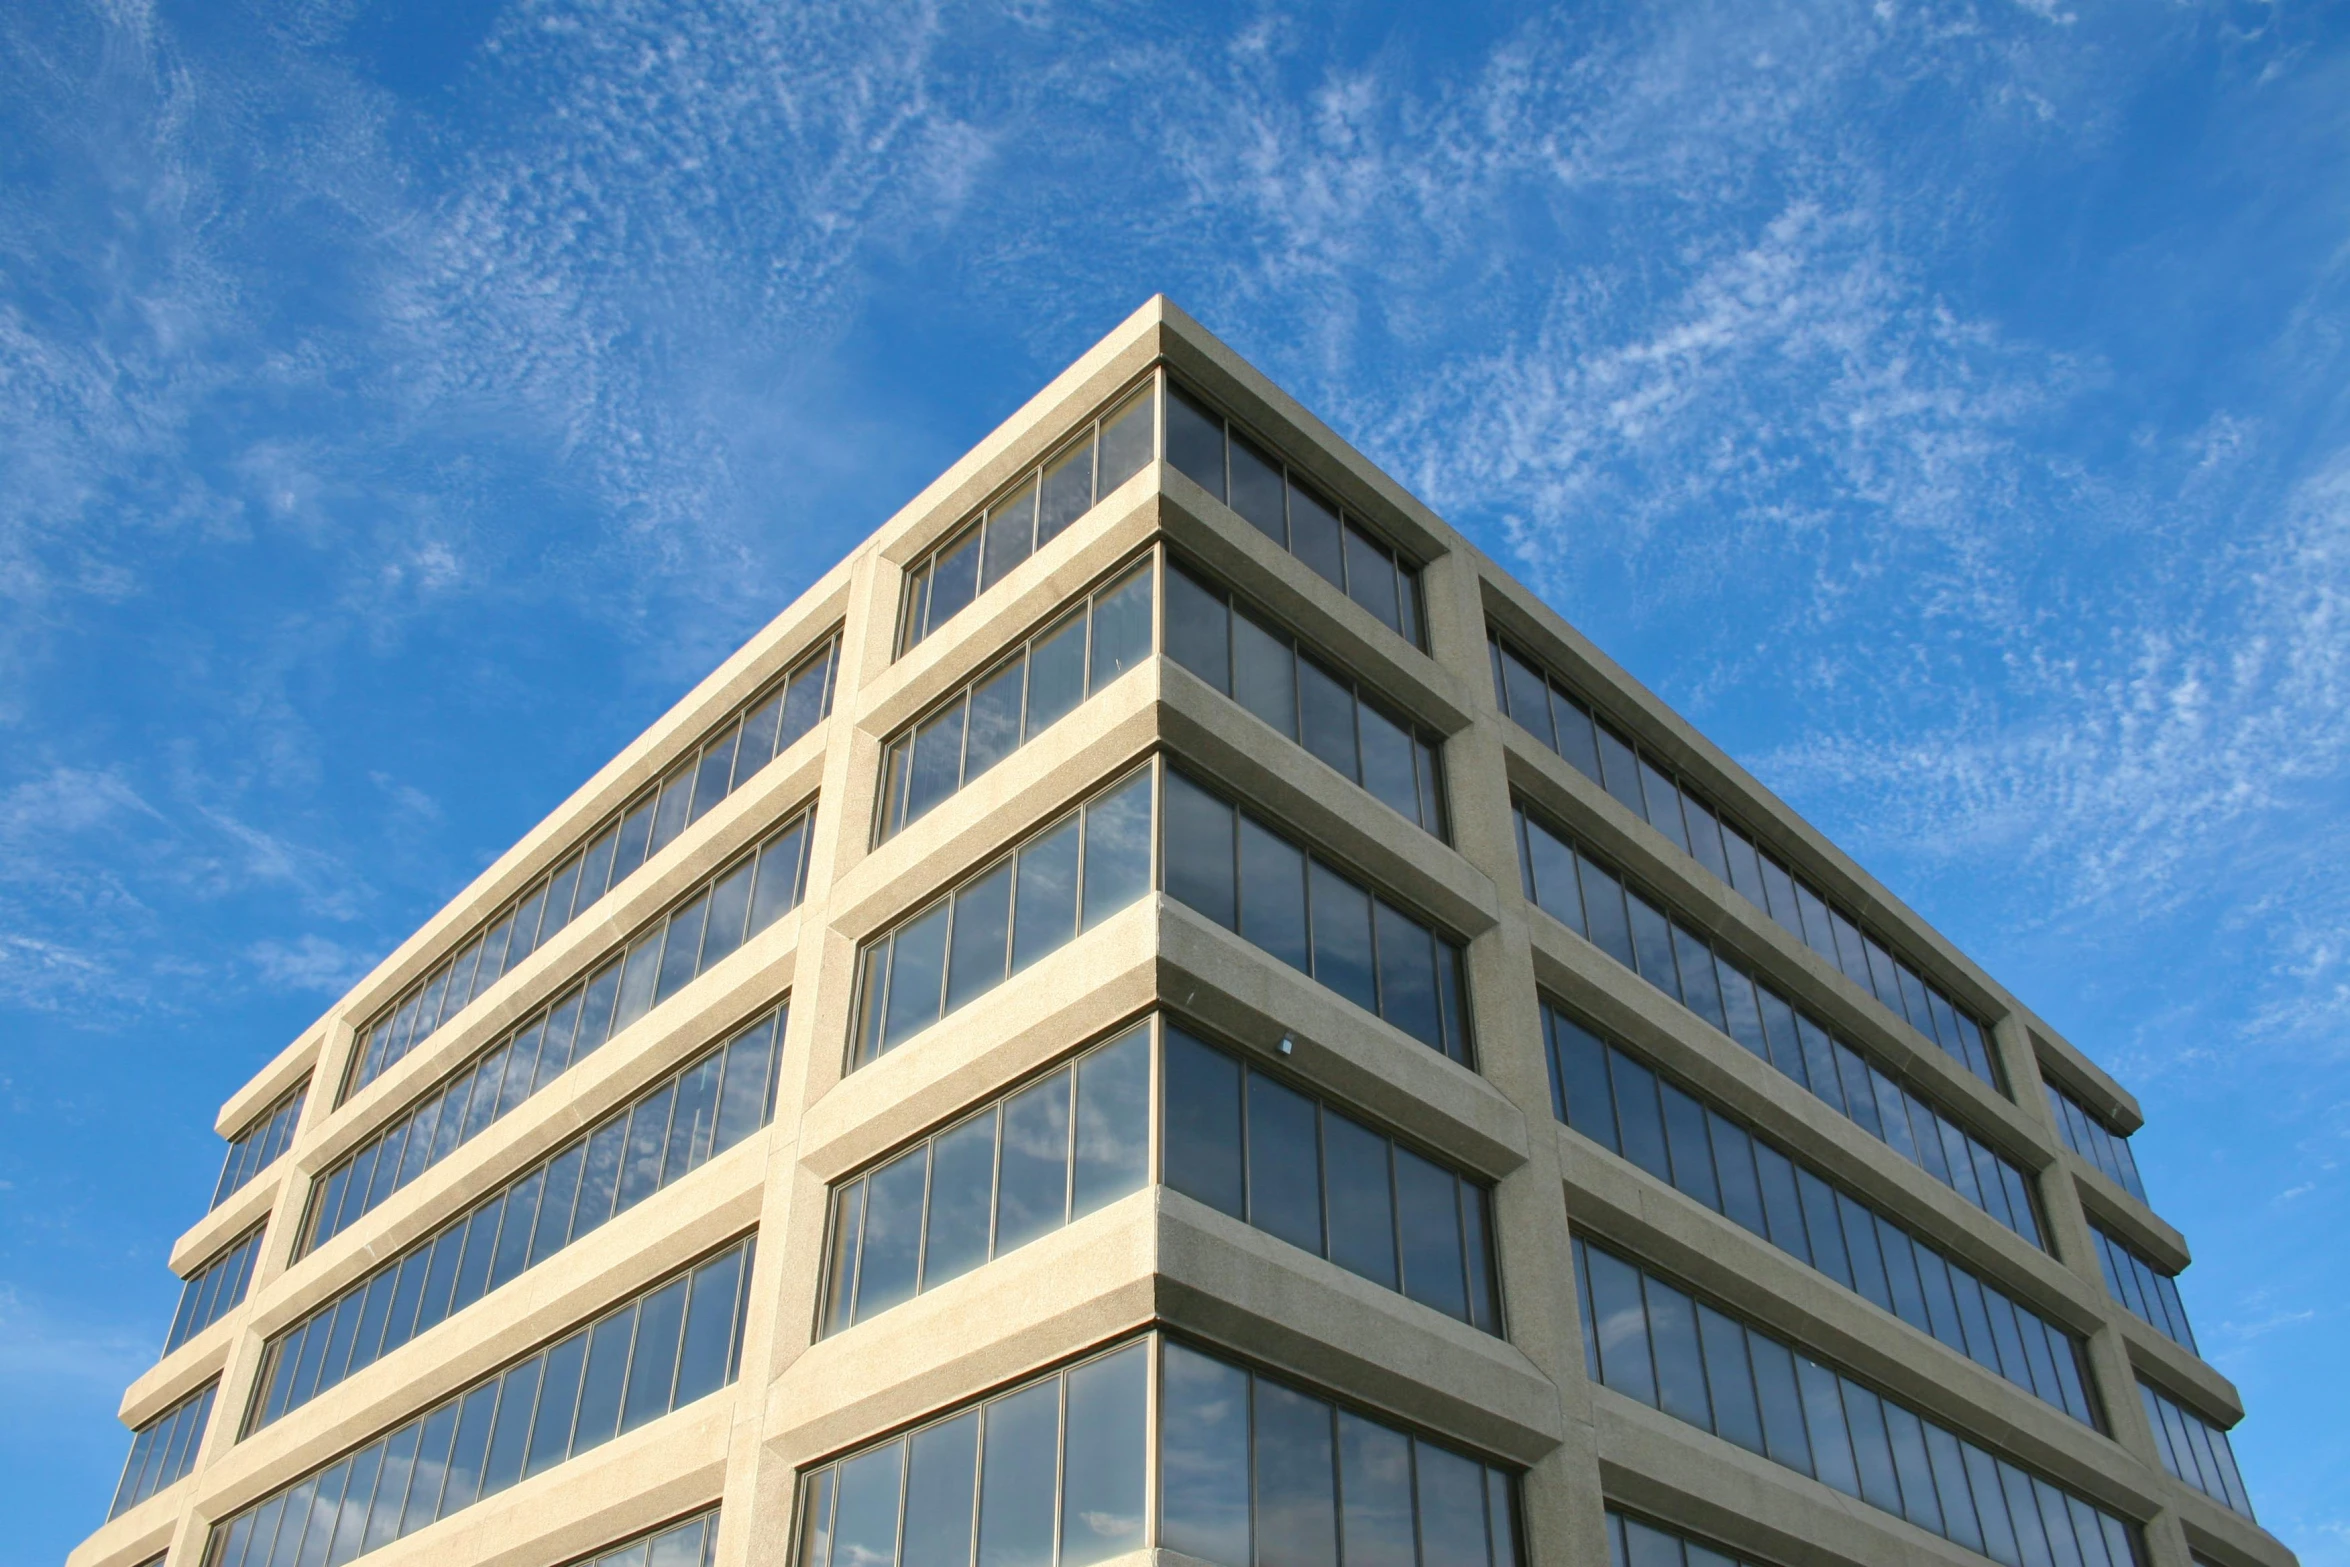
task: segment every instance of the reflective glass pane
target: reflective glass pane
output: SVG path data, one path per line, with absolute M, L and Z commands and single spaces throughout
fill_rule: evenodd
M 1003 1106 L 1004 1125 L 998 1179 L 995 1251 L 998 1256 L 1058 1227 L 1065 1221 L 1069 1121 L 1069 1074 L 1063 1070 L 1011 1099 Z
M 1012 968 L 1016 972 L 1067 942 L 1075 931 L 1079 850 L 1079 821 L 1074 817 L 1021 849 L 1018 859 L 1016 916 Z
M 1074 1369 L 1067 1378 L 1067 1428 L 1062 1477 L 1061 1567 L 1081 1567 L 1142 1546 L 1145 1516 L 1145 1478 L 1147 1346 L 1139 1344 Z
M 906 1480 L 902 1556 L 903 1567 L 966 1567 L 971 1558 L 980 1418 L 975 1411 L 914 1433 L 908 1444 L 910 1466 Z
M 1056 1470 L 1059 1447 L 1059 1379 L 1055 1378 L 985 1406 L 977 1567 L 1052 1567 Z
M 1248 1148 L 1249 1220 L 1255 1226 L 1315 1254 L 1322 1255 L 1322 1203 L 1316 1105 L 1308 1098 L 1262 1075 L 1251 1073 L 1248 1079 Z
M 1233 696 L 1247 709 L 1282 734 L 1295 738 L 1298 733 L 1298 708 L 1296 658 L 1289 639 L 1262 626 L 1243 611 L 1232 616 Z
M 1160 1415 L 1160 1545 L 1227 1567 L 1250 1567 L 1249 1377 L 1242 1371 L 1177 1344 L 1164 1343 Z
M 937 1138 L 933 1148 L 934 1176 L 927 1220 L 922 1288 L 932 1288 L 985 1262 L 988 1254 L 996 1150 L 997 1114 L 993 1110 Z

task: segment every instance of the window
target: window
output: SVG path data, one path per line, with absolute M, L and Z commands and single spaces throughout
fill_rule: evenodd
M 731 713 L 695 748 L 590 833 L 584 843 L 487 918 L 457 953 L 417 981 L 360 1029 L 338 1104 L 393 1065 L 679 835 L 686 827 L 749 780 L 830 713 L 839 637 L 836 631 L 786 672 Z
M 898 640 L 899 654 L 909 651 L 1151 462 L 1156 444 L 1155 381 L 1131 393 L 1014 482 L 1007 491 L 907 570 Z
M 2004 1091 L 1983 1025 L 1798 874 L 1758 847 L 1754 839 L 1662 762 L 1624 736 L 1563 686 L 1495 636 L 1489 641 L 1497 705 L 1512 719 L 1828 961 L 1903 1021 L 1992 1087 Z
M 1588 1373 L 1593 1380 L 2010 1567 L 2048 1567 L 2053 1562 L 2095 1567 L 2134 1567 L 2136 1547 L 2126 1522 L 1717 1309 L 1714 1305 L 1583 1239 L 1573 1242 Z
M 1226 592 L 1179 565 L 1169 565 L 1167 655 L 1439 840 L 1447 839 L 1437 739 L 1364 694 L 1358 684 Z
M 1543 1009 L 1556 1113 L 1575 1129 L 1955 1350 L 2095 1428 L 2085 1353 L 2077 1339 L 1760 1136 L 1713 1109 L 1678 1084 L 1546 1003 Z
M 424 1413 L 212 1526 L 204 1567 L 292 1567 L 347 1562 L 732 1383 L 739 1370 L 741 1333 L 754 1247 L 748 1237 L 647 1289 L 557 1342 L 479 1381 Z
M 1064 1226 L 1157 1178 L 1173 1189 L 1488 1333 L 1501 1332 L 1488 1188 L 1163 1021 L 1138 1026 L 837 1186 L 832 1195 L 823 1332 L 839 1332 Z
M 806 879 L 805 845 L 814 812 L 805 810 L 753 851 L 740 857 L 518 1028 L 429 1089 L 418 1103 L 315 1182 L 296 1255 L 322 1244 L 581 1060 L 706 969 L 732 953 L 799 903 Z
M 1611 1567 L 1745 1567 L 1728 1555 L 1610 1508 L 1607 1513 Z
M 1419 568 L 1378 538 L 1265 447 L 1188 391 L 1170 384 L 1167 408 L 1166 461 L 1413 645 L 1425 649 L 1421 610 Z
M 2182 1404 L 2141 1381 L 2139 1387 L 2164 1467 L 2172 1475 L 2249 1520 L 2255 1517 L 2226 1432 L 2185 1408 Z
M 185 1476 L 193 1467 L 207 1427 L 217 1388 L 217 1378 L 136 1429 L 127 1461 L 108 1513 L 109 1520 L 158 1493 Z
M 1472 1064 L 1459 945 L 1171 767 L 1166 774 L 1163 889 L 1183 903 L 1464 1066 Z
M 289 1146 L 300 1119 L 307 1088 L 307 1078 L 272 1103 L 230 1142 L 210 1206 L 215 1208 L 275 1161 Z
M 2101 1226 L 2091 1225 L 2109 1292 L 2131 1312 L 2191 1352 L 2200 1354 L 2177 1287 L 2176 1276 L 2162 1269 Z
M 164 1354 L 171 1352 L 242 1302 L 247 1292 L 265 1226 L 265 1221 L 231 1242 L 184 1281 L 181 1297 L 164 1345 Z
M 2066 1145 L 2142 1203 L 2147 1200 L 2143 1185 L 2127 1136 L 2114 1131 L 2104 1119 L 2092 1113 L 2074 1097 L 2051 1082 L 2044 1082 L 2050 1106 Z
M 1501 1329 L 1488 1188 L 1171 1025 L 1163 1041 L 1163 1180 L 1177 1191 L 1447 1315 L 1498 1336 Z
M 758 1131 L 770 1121 L 789 1009 L 777 1008 L 640 1093 L 636 1099 L 278 1334 L 267 1343 L 244 1433 L 249 1434 L 339 1383 Z
M 1520 806 L 1516 816 L 1525 893 L 1537 905 L 1935 1178 L 2036 1245 L 2045 1246 L 2027 1178 L 2019 1168 L 1949 1120 L 1767 985 L 1713 949 L 1709 942 Z
M 861 1067 L 1135 901 L 1150 888 L 1152 768 L 1146 764 L 1041 831 L 930 905 L 867 944 L 860 955 L 860 1014 L 849 1070 Z
M 719 1509 L 714 1506 L 699 1515 L 661 1527 L 574 1563 L 572 1567 L 712 1567 L 718 1535 Z
M 955 793 L 1151 653 L 1155 581 L 1153 562 L 1147 559 L 1095 593 L 889 741 L 883 753 L 875 843 L 884 841 Z
M 833 1189 L 823 1332 L 836 1332 L 955 1278 L 1143 1187 L 1149 1172 L 1151 1068 L 1149 1026 L 1142 1024 Z
M 1153 1544 L 1227 1567 L 1319 1562 L 1348 1567 L 1515 1567 L 1520 1560 L 1514 1477 L 1480 1460 L 1160 1335 L 1149 1335 L 820 1466 L 802 1478 L 796 1567 L 1082 1567 Z

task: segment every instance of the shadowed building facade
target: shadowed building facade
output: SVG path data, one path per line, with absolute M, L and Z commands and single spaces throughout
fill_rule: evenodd
M 900 512 L 487 871 L 223 1106 L 228 1152 L 210 1210 L 173 1249 L 184 1292 L 159 1363 L 124 1395 L 132 1451 L 108 1521 L 73 1554 L 74 1567 L 628 1563 L 638 1567 L 1080 1567 L 1152 1553 L 1227 1567 L 1995 1563 L 2016 1567 L 2282 1567 L 2293 1558 L 2255 1523 L 2227 1438 L 2238 1395 L 2199 1355 L 2175 1286 L 2186 1242 L 2150 1208 L 2127 1140 L 2140 1115 L 2124 1090 L 1508 575 L 1190 319 L 1153 300 Z

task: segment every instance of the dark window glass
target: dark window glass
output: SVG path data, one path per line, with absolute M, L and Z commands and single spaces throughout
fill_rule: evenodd
M 1226 497 L 1224 423 L 1179 389 L 1170 388 L 1166 404 L 1166 441 L 1168 462 L 1220 500 Z
M 1251 941 L 1300 970 L 1311 972 L 1305 911 L 1305 855 L 1244 815 L 1240 825 L 1240 931 Z
M 1280 466 L 1245 438 L 1235 436 L 1230 444 L 1231 507 L 1278 545 L 1287 548 L 1287 532 L 1284 502 L 1284 481 Z
M 1252 1224 L 1317 1255 L 1323 1253 L 1322 1200 L 1316 1108 L 1311 1100 L 1254 1072 L 1248 1077 L 1248 1143 L 1249 1219 Z
M 1232 692 L 1231 615 L 1221 593 L 1204 585 L 1178 566 L 1168 572 L 1166 595 L 1166 648 L 1168 656 L 1221 692 Z
M 1162 1347 L 1163 1385 L 1160 1418 L 1160 1546 L 1208 1561 L 1238 1567 L 1250 1563 L 1249 1376 L 1243 1371 L 1170 1342 Z
M 933 1170 L 925 1234 L 922 1288 L 929 1289 L 956 1277 L 988 1260 L 999 1115 L 993 1110 L 937 1138 L 932 1150 Z
M 1314 978 L 1370 1012 L 1379 1010 L 1373 964 L 1370 896 L 1317 862 L 1309 867 Z
M 1334 586 L 1344 587 L 1344 564 L 1341 528 L 1336 509 L 1319 495 L 1292 480 L 1289 492 L 1290 547 L 1293 554 Z
M 1242 706 L 1281 733 L 1294 739 L 1298 734 L 1297 662 L 1291 641 L 1264 628 L 1244 612 L 1236 612 L 1232 621 L 1234 668 L 1232 694 Z
M 1256 1560 L 1260 1567 L 1337 1567 L 1337 1524 L 1330 1406 L 1258 1378 L 1254 1392 L 1254 1500 L 1256 1521 Z
M 1298 658 L 1298 684 L 1300 741 L 1307 750 L 1352 782 L 1361 781 L 1355 727 L 1355 698 L 1352 689 L 1309 657 Z
M 1406 1149 L 1394 1149 L 1399 1225 L 1402 1241 L 1406 1295 L 1464 1321 L 1468 1315 L 1463 1265 L 1464 1247 L 1455 1176 Z
M 1200 789 L 1180 774 L 1170 771 L 1166 774 L 1165 883 L 1169 894 L 1229 929 L 1235 926 L 1234 812 L 1229 805 Z
M 1241 1144 L 1241 1070 L 1237 1062 L 1171 1027 L 1164 1034 L 1166 1104 L 1163 1161 L 1168 1186 L 1237 1218 L 1244 1214 Z
M 1059 1386 L 1054 1380 L 995 1401 L 986 1406 L 977 1567 L 1052 1567 L 1056 1465 L 1059 1448 Z
M 1392 1290 L 1398 1283 L 1388 1139 L 1335 1114 L 1323 1119 L 1324 1157 L 1328 1180 L 1329 1252 L 1332 1261 Z

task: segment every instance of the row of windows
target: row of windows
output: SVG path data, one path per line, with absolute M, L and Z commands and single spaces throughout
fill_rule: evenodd
M 1975 1205 L 2038 1246 L 2044 1244 L 2027 1180 L 2019 1169 L 1936 1111 L 1753 976 L 1520 807 L 1517 812 L 1519 844 L 1527 896 L 1578 933 Z
M 2200 1354 L 2173 1275 L 2152 1264 L 2129 1245 L 2093 1223 L 2092 1230 L 2109 1293 L 2135 1315 L 2190 1351 Z
M 1513 1480 L 1498 1468 L 1154 1334 L 813 1470 L 803 1478 L 797 1567 L 1082 1567 L 1151 1544 L 1225 1567 L 1514 1567 L 1520 1561 Z
M 2066 1145 L 2140 1201 L 2147 1201 L 2142 1181 L 2128 1138 L 2112 1130 L 2106 1122 L 2052 1082 L 2044 1082 L 2050 1105 Z
M 1151 1176 L 1152 1082 L 1158 1080 L 1161 1180 L 1185 1194 L 1487 1332 L 1500 1332 L 1487 1190 L 1170 1025 L 1164 1026 L 1161 1072 L 1152 1072 L 1152 1027 L 1145 1023 L 838 1187 L 833 1194 L 823 1331 L 840 1332 L 1141 1188 Z
M 1606 1251 L 1579 1239 L 1574 1244 L 1588 1371 L 1592 1379 L 2010 1567 L 2130 1567 L 2137 1561 L 2130 1529 L 2121 1519 L 1989 1452 Z
M 126 1464 L 108 1513 L 109 1520 L 154 1495 L 186 1475 L 193 1466 L 207 1427 L 218 1386 L 216 1378 L 136 1429 Z
M 437 1231 L 378 1267 L 268 1342 L 247 1431 L 266 1425 L 354 1374 L 759 1130 L 771 1117 L 787 1011 L 780 1007 L 673 1073 Z
M 1168 1186 L 1372 1281 L 1494 1335 L 1502 1331 L 1488 1189 L 1170 1025 L 1164 1030 L 1163 1178 Z
M 1148 1028 L 1140 1025 L 1048 1076 L 984 1108 L 872 1170 L 838 1185 L 832 1199 L 823 1331 L 836 1332 L 934 1288 L 1140 1188 L 1148 1180 L 1150 1064 Z
M 166 1355 L 241 1303 L 246 1296 L 266 1225 L 262 1224 L 239 1236 L 185 1281 L 163 1350 Z
M 1166 645 L 1168 656 L 1439 840 L 1448 837 L 1435 739 L 1381 708 L 1349 678 L 1333 671 L 1293 638 L 1256 617 L 1230 595 L 1179 566 L 1169 566 Z
M 1425 649 L 1419 569 L 1373 535 L 1230 421 L 1184 390 L 1171 385 L 1166 409 L 1166 460 L 1413 645 Z
M 1156 449 L 1155 380 L 1087 426 L 906 572 L 898 641 L 900 654 L 918 644 L 1147 465 Z
M 1897 958 L 1801 877 L 1755 846 L 1753 839 L 1566 691 L 1496 638 L 1491 643 L 1497 702 L 1504 712 L 1842 972 L 1932 1042 L 1996 1089 L 2001 1082 L 1981 1025 L 1909 964 Z
M 1679 1535 L 1668 1532 L 1611 1509 L 1606 1513 L 1611 1567 L 1746 1567 L 1731 1557 Z
M 829 714 L 839 638 L 837 632 L 789 671 L 728 715 L 702 744 L 596 827 L 585 843 L 484 921 L 472 940 L 393 1000 L 360 1030 L 342 1092 L 345 1099 L 401 1059 L 681 833 Z
M 572 1567 L 714 1567 L 719 1525 L 719 1508 L 713 1507 L 699 1515 L 664 1526 L 634 1540 L 615 1546 L 577 1563 Z
M 1030 838 L 946 895 L 864 946 L 860 955 L 860 1018 L 848 1069 L 861 1067 L 1131 903 L 1149 889 L 1151 864 L 1152 768 L 1146 765 Z
M 2141 1380 L 2139 1387 L 2165 1469 L 2173 1476 L 2250 1520 L 2255 1517 L 2227 1434 Z
M 336 1567 L 729 1384 L 737 1374 L 753 1243 L 746 1239 L 650 1288 L 556 1343 L 484 1379 L 355 1451 L 270 1495 L 212 1527 L 203 1567 Z
M 1166 893 L 1462 1065 L 1472 1065 L 1460 946 L 1172 768 L 1167 772 L 1163 862 Z
M 355 1150 L 315 1185 L 296 1255 L 326 1242 L 670 995 L 798 904 L 804 889 L 809 810 L 714 876 L 711 881 L 504 1039 L 429 1090 L 422 1103 Z
M 1148 560 L 1091 596 L 884 745 L 876 834 L 878 844 L 944 801 L 1151 653 L 1155 581 L 1152 561 Z
M 1543 1008 L 1556 1111 L 1571 1126 L 1977 1363 L 2092 1426 L 2098 1424 L 2078 1340 L 1768 1142 L 1705 1105 L 1671 1081 L 1546 1004 Z
M 230 1141 L 209 1207 L 216 1208 L 273 1162 L 289 1147 L 302 1111 L 308 1084 L 306 1079 L 282 1095 Z

